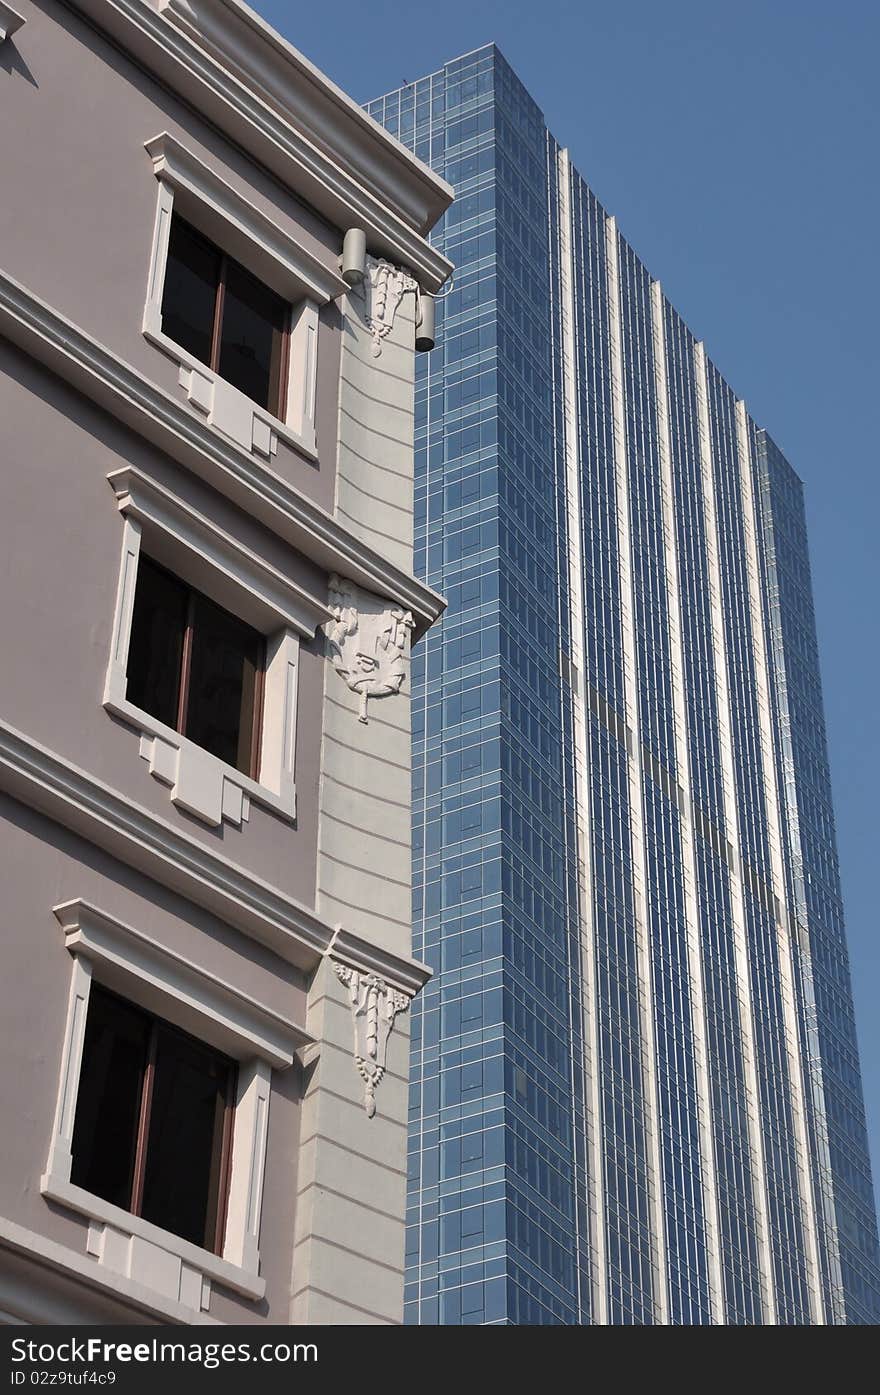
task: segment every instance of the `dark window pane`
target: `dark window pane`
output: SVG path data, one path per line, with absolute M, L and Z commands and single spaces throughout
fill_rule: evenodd
M 127 696 L 129 701 L 171 727 L 177 728 L 180 676 L 188 598 L 187 589 L 177 580 L 142 556 L 139 562 L 127 670 Z
M 215 1250 L 218 1204 L 221 1188 L 223 1126 L 231 1069 L 228 1062 L 172 1030 L 159 1027 L 144 1180 L 142 1217 L 200 1246 Z
M 130 1210 L 140 1106 L 150 1024 L 142 1013 L 94 986 L 90 995 L 74 1131 L 71 1181 L 123 1209 Z
M 262 638 L 257 632 L 202 596 L 196 596 L 185 730 L 184 734 L 200 746 L 247 774 L 252 774 L 254 719 L 257 673 L 262 661 Z
M 220 354 L 218 369 L 220 375 L 258 404 L 274 412 L 279 411 L 279 396 L 282 346 L 286 307 L 282 299 L 262 285 L 235 263 L 229 262 L 223 301 Z
M 179 218 L 173 216 L 169 245 L 162 309 L 162 325 L 164 333 L 204 363 L 210 366 L 215 306 L 221 259 L 219 252 Z

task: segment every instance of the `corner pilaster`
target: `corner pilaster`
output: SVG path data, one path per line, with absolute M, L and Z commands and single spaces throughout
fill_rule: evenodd
M 292 1324 L 396 1324 L 402 1321 L 403 1291 L 409 1024 L 408 996 L 378 978 L 325 957 L 317 970 L 310 990 L 307 1023 L 317 1043 L 305 1051 L 300 1155 L 290 1314 Z

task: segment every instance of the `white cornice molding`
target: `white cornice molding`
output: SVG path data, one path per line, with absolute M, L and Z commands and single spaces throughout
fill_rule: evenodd
M 162 1016 L 192 1031 L 191 1019 L 197 1019 L 199 1037 L 242 1059 L 255 1055 L 276 1069 L 289 1068 L 298 1049 L 314 1043 L 314 1039 L 305 1029 L 202 967 L 80 898 L 54 906 L 53 913 L 64 933 L 67 950 L 102 969 L 102 981 L 114 988 L 119 980 L 128 996 Z M 131 983 L 136 980 L 139 992 L 131 993 Z
M 174 398 L 0 269 L 0 333 L 142 437 L 151 442 L 326 571 L 343 574 L 376 594 L 388 597 L 415 616 L 417 637 L 443 612 L 445 601 L 410 573 L 402 571 L 365 544 L 317 504 L 205 422 L 187 405 Z
M 335 929 L 284 893 L 117 791 L 0 720 L 0 788 L 138 870 L 204 908 L 306 972 L 313 969 L 332 942 Z
M 355 968 L 388 981 L 411 997 L 418 993 L 432 975 L 432 971 L 428 965 L 416 960 L 403 960 L 372 944 L 350 931 L 340 928 L 332 944 L 333 959 L 342 961 Z
M 380 974 L 389 983 L 411 993 L 431 976 L 428 967 L 370 944 L 353 933 L 330 925 L 302 904 L 110 787 L 4 722 L 0 720 L 0 789 L 97 846 L 274 951 L 280 958 L 309 973 L 329 951 L 359 969 Z
M 409 267 L 426 291 L 437 291 L 452 271 L 451 264 L 424 239 L 453 198 L 450 187 L 400 145 L 239 0 L 163 0 L 158 9 L 146 0 L 71 0 L 80 11 L 297 194 L 341 230 L 363 226 L 371 250 Z
M 307 131 L 317 147 L 327 152 L 359 181 L 371 182 L 416 230 L 426 234 L 453 199 L 453 189 L 447 182 L 379 124 L 242 0 L 160 0 L 159 8 L 200 47 L 213 55 L 222 67 L 234 73 L 280 115 Z
M 120 512 L 147 527 L 167 534 L 223 574 L 237 587 L 246 587 L 251 600 L 266 608 L 273 626 L 283 622 L 306 638 L 313 638 L 317 627 L 333 618 L 331 610 L 212 522 L 202 513 L 134 467 L 126 466 L 109 474 L 107 478 L 116 496 Z
M 347 291 L 348 287 L 338 272 L 325 264 L 171 135 L 164 131 L 144 144 L 152 162 L 155 175 L 185 197 L 179 201 L 182 212 L 187 214 L 186 195 L 196 201 L 203 211 L 208 209 L 222 222 L 224 249 L 236 255 L 267 283 L 288 299 L 294 300 L 298 294 L 307 294 L 320 303 L 325 303 Z M 236 234 L 245 241 L 246 250 L 235 244 Z
M 25 18 L 4 1 L 0 0 L 0 45 L 13 36 L 25 23 Z

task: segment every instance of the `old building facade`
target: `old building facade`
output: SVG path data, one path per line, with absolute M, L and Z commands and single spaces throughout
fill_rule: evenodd
M 431 300 L 450 268 L 425 239 L 452 192 L 238 0 L 17 0 L 0 4 L 0 109 L 6 133 L 0 213 L 0 420 L 3 432 L 0 729 L 3 901 L 0 995 L 4 1145 L 0 1177 L 0 1309 L 11 1322 L 393 1322 L 401 1320 L 409 1004 L 428 976 L 410 952 L 410 646 L 438 616 L 443 601 L 412 574 L 413 367 L 416 344 L 430 344 Z

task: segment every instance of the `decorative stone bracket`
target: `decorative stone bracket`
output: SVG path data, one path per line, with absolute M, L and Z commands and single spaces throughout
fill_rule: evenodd
M 414 293 L 418 298 L 419 292 L 418 282 L 406 272 L 386 260 L 367 257 L 367 274 L 358 285 L 358 292 L 364 299 L 366 321 L 372 337 L 372 355 L 377 358 L 381 354 L 382 340 L 392 332 L 396 312 L 405 294 Z
M 387 1044 L 397 1013 L 408 1009 L 410 999 L 407 995 L 391 987 L 382 979 L 375 975 L 369 975 L 334 960 L 333 967 L 341 982 L 348 988 L 354 1031 L 354 1063 L 365 1085 L 363 1103 L 368 1117 L 372 1118 L 376 1113 L 375 1092 L 385 1072 Z
M 336 671 L 350 689 L 360 696 L 359 722 L 368 723 L 367 699 L 392 695 L 400 692 L 406 677 L 410 634 L 415 625 L 412 614 L 399 608 L 390 608 L 379 598 L 334 575 L 330 579 L 330 608 L 334 618 L 324 627 Z

